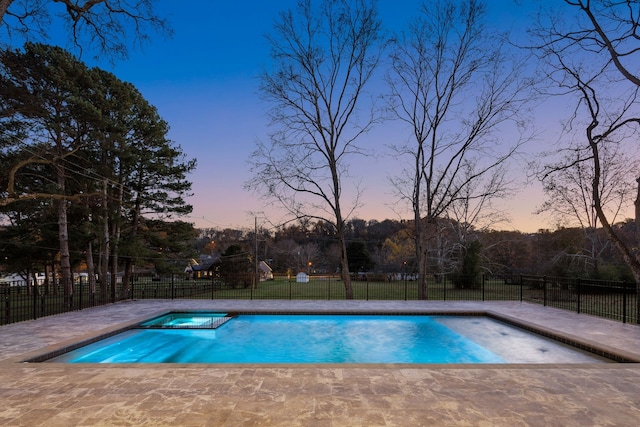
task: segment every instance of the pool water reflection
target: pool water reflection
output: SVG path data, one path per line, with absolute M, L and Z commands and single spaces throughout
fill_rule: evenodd
M 479 316 L 363 315 L 288 315 L 242 314 L 232 318 L 220 313 L 205 316 L 201 313 L 193 313 L 191 321 L 186 314 L 162 320 L 153 319 L 142 324 L 140 329 L 132 329 L 49 360 L 53 362 L 82 363 L 406 363 L 410 364 L 443 363 L 583 363 L 611 362 L 600 357 L 487 317 Z M 229 320 L 212 328 L 202 327 L 208 321 L 223 318 Z

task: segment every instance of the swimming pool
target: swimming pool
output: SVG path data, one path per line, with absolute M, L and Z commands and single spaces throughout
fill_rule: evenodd
M 249 314 L 201 313 L 172 313 L 143 322 L 134 328 L 69 352 L 49 360 L 49 362 L 80 363 L 405 363 L 411 364 L 444 363 L 599 363 L 611 361 L 598 356 L 484 316 L 399 315 Z

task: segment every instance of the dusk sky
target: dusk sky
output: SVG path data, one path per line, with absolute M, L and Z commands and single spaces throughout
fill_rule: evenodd
M 188 157 L 198 159 L 198 168 L 190 177 L 195 195 L 189 200 L 195 211 L 186 220 L 194 223 L 196 227 L 252 227 L 254 223 L 252 212 L 265 211 L 271 222 L 276 223 L 285 219 L 281 214 L 266 209 L 256 195 L 244 190 L 243 185 L 250 176 L 248 159 L 258 139 L 267 140 L 267 106 L 259 99 L 257 75 L 268 60 L 269 51 L 264 35 L 269 33 L 280 11 L 295 8 L 295 0 L 264 1 L 260 0 L 238 2 L 215 0 L 191 1 L 186 5 L 167 0 L 158 2 L 158 15 L 167 16 L 175 34 L 168 39 L 157 36 L 142 50 L 133 49 L 129 59 L 112 64 L 92 61 L 88 56 L 81 58 L 92 65 L 97 65 L 134 84 L 170 125 L 170 138 L 182 146 Z M 362 207 L 353 216 L 364 220 L 403 219 L 412 217 L 408 211 L 398 212 L 389 206 L 396 204 L 388 178 L 401 164 L 389 157 L 386 145 L 408 139 L 407 131 L 393 123 L 383 123 L 366 136 L 362 143 L 377 153 L 378 158 L 352 158 L 352 176 L 361 177 L 366 186 Z M 513 223 L 502 225 L 506 229 L 532 231 L 549 226 L 545 218 L 532 214 L 541 201 L 540 184 L 520 190 L 514 199 L 504 201 L 502 208 L 507 208 Z M 392 32 L 400 30 L 419 9 L 420 0 L 380 0 L 378 4 L 381 18 L 386 29 Z M 488 1 L 491 22 L 509 27 L 521 28 L 530 12 L 512 0 Z M 531 148 L 532 154 L 544 145 L 544 135 Z

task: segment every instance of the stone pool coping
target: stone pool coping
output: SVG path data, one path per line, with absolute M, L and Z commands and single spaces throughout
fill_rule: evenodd
M 511 302 L 337 301 L 308 301 L 148 300 L 119 303 L 0 327 L 0 425 L 58 426 L 79 425 L 130 425 L 233 426 L 242 425 L 323 426 L 397 426 L 412 425 L 533 426 L 634 425 L 640 416 L 640 363 L 560 365 L 187 365 L 172 364 L 130 365 L 85 365 L 21 363 L 27 355 L 39 353 L 163 312 L 188 309 L 225 311 L 318 312 L 334 311 L 391 313 L 410 312 L 491 312 L 590 343 L 635 358 L 640 357 L 640 327 L 526 303 Z
M 580 336 L 576 336 L 557 329 L 539 325 L 532 321 L 490 310 L 481 310 L 429 308 L 425 310 L 406 312 L 375 310 L 370 310 L 363 308 L 326 309 L 321 311 L 310 308 L 298 310 L 290 310 L 286 312 L 279 310 L 264 308 L 249 310 L 214 310 L 218 312 L 232 312 L 236 314 L 330 314 L 347 315 L 351 314 L 422 315 L 450 315 L 473 316 L 486 316 L 546 337 L 592 353 L 620 363 L 640 363 L 640 355 Z M 70 340 L 19 356 L 12 360 L 17 362 L 40 363 L 68 352 L 133 328 L 150 319 L 175 312 L 200 312 L 204 310 L 190 309 L 181 309 L 177 310 L 163 310 L 119 324 L 106 328 L 98 333 L 93 332 Z M 375 365 L 383 366 L 412 365 L 410 364 L 382 364 Z M 352 363 L 344 365 L 355 366 L 359 364 Z M 366 362 L 363 367 L 373 365 Z M 310 364 L 317 367 L 324 364 Z M 284 364 L 272 364 L 277 367 Z M 225 366 L 233 365 L 225 362 Z M 431 364 L 437 366 L 443 364 Z

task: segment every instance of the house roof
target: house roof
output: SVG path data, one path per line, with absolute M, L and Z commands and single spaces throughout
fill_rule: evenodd
M 272 268 L 264 261 L 260 261 L 258 267 L 260 271 L 267 272 L 267 273 L 272 272 Z
M 212 268 L 213 264 L 219 260 L 220 256 L 218 255 L 207 255 L 205 256 L 201 256 L 199 261 L 194 260 L 196 259 L 191 259 L 188 264 L 187 268 L 184 270 L 187 271 L 190 267 L 190 271 L 204 271 L 208 270 Z

